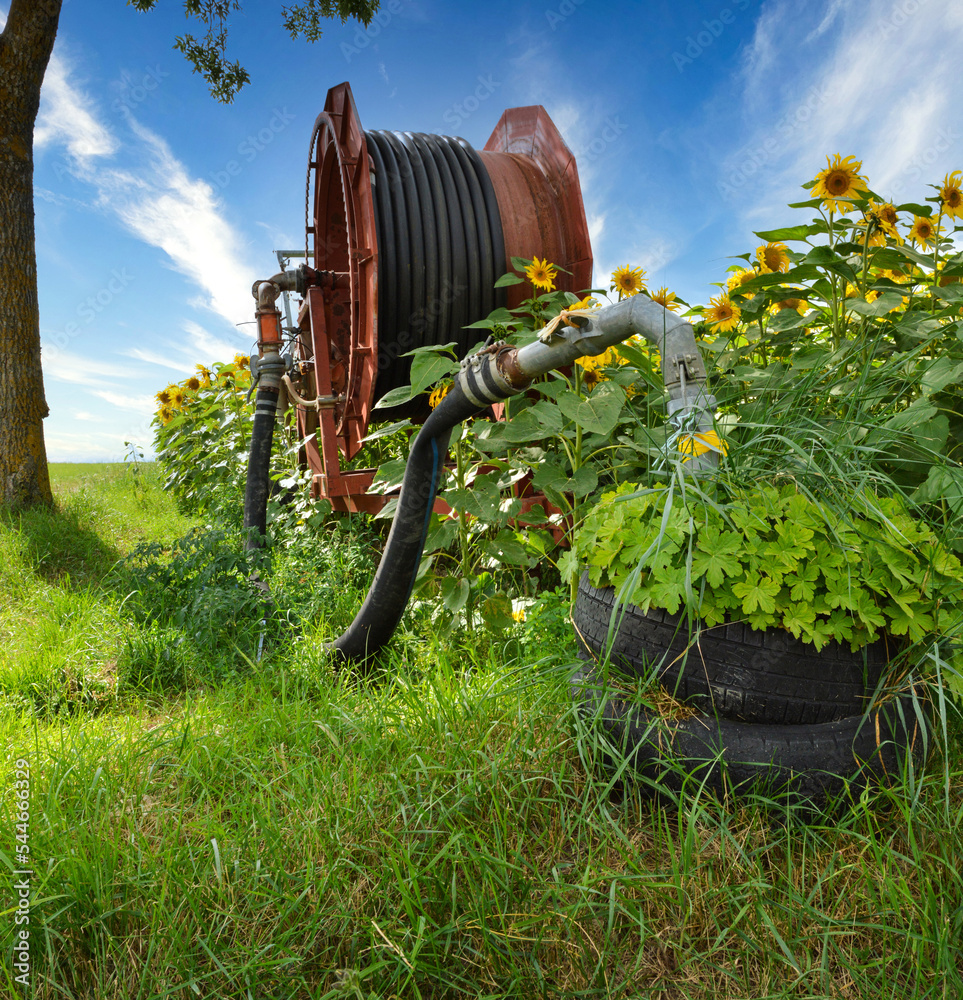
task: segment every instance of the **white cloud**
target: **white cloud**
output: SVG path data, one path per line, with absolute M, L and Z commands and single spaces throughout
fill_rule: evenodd
M 119 147 L 119 142 L 106 126 L 96 118 L 93 103 L 86 94 L 69 82 L 70 69 L 64 57 L 55 51 L 51 56 L 43 81 L 40 106 L 34 134 L 35 148 L 40 149 L 50 146 L 62 146 L 80 165 L 85 165 L 93 158 L 113 155 Z
M 866 8 L 830 0 L 811 44 L 792 42 L 802 34 L 811 12 L 799 5 L 777 4 L 764 12 L 752 46 L 748 49 L 742 115 L 758 123 L 735 152 L 722 160 L 718 177 L 722 195 L 734 195 L 743 203 L 743 220 L 768 220 L 786 213 L 785 203 L 803 198 L 799 185 L 825 166 L 827 154 L 856 155 L 873 188 L 885 197 L 919 200 L 929 193 L 924 184 L 938 181 L 963 158 L 955 146 L 963 135 L 963 113 L 953 99 L 963 76 L 953 55 L 963 43 L 963 17 L 953 15 L 953 0 L 928 0 L 907 15 L 899 5 L 880 7 L 876 19 L 868 18 Z M 766 115 L 751 114 L 764 93 L 779 96 Z M 887 72 L 880 72 L 881 52 L 885 52 Z M 772 38 L 784 39 L 776 49 Z
M 147 394 L 133 395 L 100 389 L 96 389 L 91 392 L 98 397 L 121 409 L 134 413 L 153 414 L 157 405 L 154 397 Z
M 233 323 L 246 318 L 252 312 L 250 289 L 256 273 L 237 256 L 235 248 L 242 243 L 240 236 L 223 217 L 213 189 L 206 181 L 193 178 L 172 152 L 165 140 L 130 117 L 128 121 L 149 161 L 141 171 L 94 171 L 89 178 L 98 188 L 100 205 L 114 213 L 127 228 L 145 242 L 158 247 L 165 252 L 176 270 L 188 277 L 204 291 L 203 305 Z
M 94 386 L 102 385 L 108 380 L 128 380 L 134 373 L 129 366 L 111 364 L 98 358 L 89 358 L 61 349 L 42 351 L 42 363 L 45 377 L 72 384 Z
M 161 137 L 129 115 L 125 116 L 132 136 L 123 143 L 96 116 L 95 102 L 75 83 L 69 63 L 57 52 L 53 54 L 45 77 L 35 139 L 37 149 L 61 146 L 66 153 L 66 170 L 94 187 L 97 207 L 113 215 L 136 237 L 165 252 L 174 269 L 193 281 L 204 293 L 194 304 L 217 313 L 232 323 L 248 318 L 252 310 L 250 288 L 256 274 L 235 251 L 244 241 L 224 217 L 214 189 L 206 181 L 194 178 Z M 117 165 L 118 154 L 124 156 L 124 166 Z M 112 164 L 97 162 L 110 157 Z

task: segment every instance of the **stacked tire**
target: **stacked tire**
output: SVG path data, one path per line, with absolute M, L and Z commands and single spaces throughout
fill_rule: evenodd
M 754 631 L 746 623 L 729 621 L 714 627 L 654 608 L 647 613 L 632 605 L 617 606 L 613 588 L 594 588 L 585 573 L 581 578 L 572 617 L 583 666 L 573 675 L 572 688 L 582 721 L 602 730 L 608 765 L 644 778 L 643 787 L 677 794 L 687 785 L 721 794 L 758 794 L 770 801 L 823 809 L 895 780 L 911 757 L 914 766 L 922 765 L 928 734 L 922 692 L 917 684 L 895 693 L 885 688 L 888 664 L 896 649 L 887 637 L 854 653 L 847 647 L 831 641 L 819 651 L 781 629 Z M 605 682 L 606 668 L 625 679 L 648 680 L 655 675 L 664 691 L 696 712 L 672 720 L 625 697 L 613 696 Z

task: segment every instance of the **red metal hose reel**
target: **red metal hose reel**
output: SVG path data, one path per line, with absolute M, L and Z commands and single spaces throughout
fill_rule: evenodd
M 312 494 L 329 500 L 337 510 L 377 512 L 388 498 L 366 492 L 374 477 L 374 469 L 342 471 L 340 459 L 351 460 L 361 448 L 378 395 L 379 370 L 408 361 L 399 358 L 411 341 L 398 341 L 385 316 L 379 324 L 379 282 L 411 282 L 415 292 L 405 302 L 404 313 L 430 309 L 434 303 L 416 300 L 423 284 L 412 270 L 423 266 L 418 254 L 386 243 L 392 235 L 392 216 L 404 223 L 404 211 L 393 201 L 387 209 L 384 187 L 376 198 L 376 184 L 399 183 L 404 164 L 391 177 L 376 148 L 373 152 L 384 173 L 380 178 L 368 142 L 396 136 L 410 149 L 422 149 L 444 138 L 410 133 L 364 133 L 348 83 L 330 89 L 312 135 L 307 181 L 306 252 L 316 271 L 316 283 L 306 289 L 298 320 L 302 396 L 319 401 L 315 408 L 297 406 L 298 427 L 313 476 Z M 473 162 L 475 175 L 495 198 L 504 252 L 492 238 L 495 260 L 471 264 L 496 277 L 511 269 L 511 256 L 546 258 L 571 273 L 558 275 L 558 287 L 575 292 L 590 287 L 593 260 L 575 160 L 542 106 L 506 109 L 483 150 L 476 152 L 462 140 L 444 139 L 464 163 Z M 437 207 L 454 223 L 466 219 L 466 235 L 473 222 L 464 190 Z M 516 307 L 528 293 L 523 285 L 509 287 L 506 306 Z M 457 339 L 452 330 L 441 328 L 437 344 Z M 523 495 L 523 510 L 545 499 Z M 440 172 L 450 174 L 448 165 L 436 149 Z M 407 206 L 409 223 L 418 213 L 417 204 Z M 387 259 L 402 275 L 383 270 Z M 478 273 L 471 271 L 467 284 L 478 284 Z M 478 213 L 480 196 L 473 190 L 474 210 Z M 415 184 L 406 176 L 407 190 L 415 191 Z M 435 510 L 448 511 L 438 500 Z M 450 148 L 443 152 L 454 162 Z

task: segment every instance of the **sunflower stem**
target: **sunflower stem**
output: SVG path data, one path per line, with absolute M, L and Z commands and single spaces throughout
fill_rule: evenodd
M 943 203 L 941 198 L 940 208 L 934 233 L 934 265 L 932 301 L 931 311 L 935 313 L 937 306 L 937 296 L 936 292 L 939 282 L 938 264 L 940 244 L 940 231 L 943 212 Z

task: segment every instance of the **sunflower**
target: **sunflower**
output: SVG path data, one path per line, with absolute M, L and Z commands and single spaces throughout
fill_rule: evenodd
M 201 388 L 201 381 L 196 377 L 192 376 L 185 381 L 184 386 L 186 388 L 193 392 L 195 392 Z
M 871 289 L 866 292 L 866 301 L 871 303 L 876 301 L 882 293 L 882 290 Z M 902 298 L 902 303 L 898 303 L 888 310 L 890 312 L 903 308 L 909 301 L 908 297 L 904 296 Z
M 914 216 L 914 220 L 907 236 L 921 246 L 926 247 L 940 235 L 940 228 L 930 218 L 923 216 Z
M 718 434 L 714 429 L 702 432 L 697 432 L 681 435 L 677 440 L 677 448 L 685 457 L 682 462 L 687 462 L 690 458 L 709 452 L 728 454 L 728 445 Z
M 730 293 L 736 290 L 743 284 L 755 277 L 756 273 L 754 269 L 742 269 L 731 274 L 727 281 L 727 288 Z
M 710 307 L 705 310 L 705 318 L 710 324 L 714 332 L 729 332 L 735 329 L 740 319 L 741 311 L 739 307 L 734 305 L 730 302 L 728 294 L 723 294 L 710 299 Z
M 583 369 L 583 383 L 587 388 L 591 388 L 606 378 L 600 370 L 604 367 L 619 364 L 621 360 L 613 347 L 609 347 L 599 355 L 586 355 L 576 359 L 574 363 Z
M 808 309 L 808 304 L 807 300 L 800 298 L 790 297 L 773 303 L 770 311 L 774 314 L 787 309 L 792 309 L 798 312 L 799 316 L 804 316 Z
M 234 366 L 239 370 L 247 370 L 249 366 L 249 357 L 243 355 L 235 354 L 233 361 Z
M 782 242 L 771 242 L 757 248 L 756 256 L 760 266 L 760 272 L 764 274 L 788 271 L 791 262 L 788 249 Z
M 677 302 L 675 293 L 671 292 L 665 287 L 660 287 L 657 292 L 651 294 L 652 300 L 662 306 L 666 310 L 675 312 L 680 309 L 680 303 Z
M 539 288 L 549 292 L 555 289 L 554 281 L 556 276 L 555 265 L 549 263 L 546 259 L 540 261 L 536 256 L 530 265 L 525 268 L 526 275 L 535 288 Z
M 634 269 L 628 266 L 624 266 L 616 269 L 611 276 L 611 290 L 619 292 L 620 299 L 624 296 L 633 296 L 642 290 L 645 284 L 646 275 L 644 270 L 640 267 Z
M 590 294 L 582 299 L 566 307 L 566 311 L 591 310 L 599 308 L 600 304 Z
M 953 218 L 963 215 L 963 192 L 961 192 L 961 184 L 963 184 L 963 171 L 955 171 L 945 175 L 943 185 L 940 189 L 940 196 L 943 214 Z
M 862 168 L 862 162 L 857 160 L 852 156 L 847 156 L 844 160 L 839 154 L 835 154 L 832 159 L 827 155 L 827 168 L 817 174 L 811 192 L 813 196 L 824 199 L 823 206 L 829 211 L 847 213 L 852 207 L 847 200 L 840 203 L 840 199 L 851 199 L 861 197 L 862 193 L 868 191 L 866 179 L 858 173 Z
M 195 365 L 195 369 L 202 384 L 205 388 L 211 386 L 212 371 L 202 364 Z
M 165 389 L 155 393 L 155 398 L 161 406 L 168 406 L 171 400 L 171 397 L 169 389 Z
M 904 239 L 897 229 L 898 213 L 895 207 L 892 203 L 882 203 L 878 205 L 873 205 L 872 200 L 869 205 L 881 228 L 900 245 L 904 244 Z
M 886 234 L 875 218 L 867 216 L 862 220 L 856 222 L 856 227 L 866 231 L 861 235 L 854 233 L 854 237 L 859 241 L 864 242 L 867 246 L 878 247 L 887 245 Z
M 170 406 L 165 405 L 161 407 L 158 415 L 162 425 L 166 425 L 174 417 L 174 412 Z
M 429 407 L 433 410 L 438 406 L 448 393 L 451 387 L 452 383 L 448 382 L 435 388 L 431 393 L 429 397 Z
M 170 404 L 173 409 L 179 409 L 183 407 L 184 401 L 184 394 L 183 389 L 179 386 L 175 386 L 171 388 L 170 397 Z

